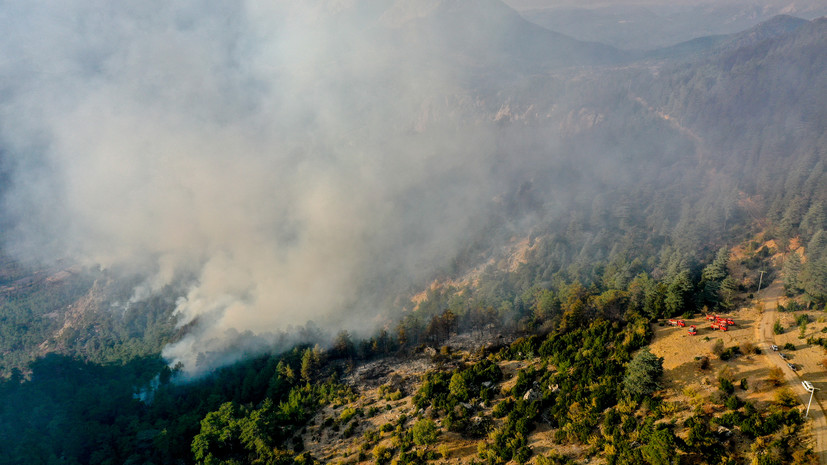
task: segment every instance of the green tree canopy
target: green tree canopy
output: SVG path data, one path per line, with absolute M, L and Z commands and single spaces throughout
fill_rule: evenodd
M 659 387 L 658 381 L 663 372 L 663 358 L 652 354 L 648 347 L 646 347 L 639 351 L 628 365 L 626 369 L 626 374 L 624 380 L 624 388 L 627 393 L 634 397 L 649 395 L 655 392 Z
M 782 269 L 783 281 L 784 287 L 788 295 L 794 295 L 800 292 L 801 290 L 799 283 L 799 276 L 802 270 L 802 265 L 801 256 L 796 252 L 791 252 L 785 259 Z
M 818 304 L 822 304 L 827 301 L 827 232 L 822 230 L 816 233 L 809 243 L 806 251 L 807 259 L 799 278 L 799 282 L 801 286 L 810 299 Z
M 684 269 L 675 276 L 668 286 L 665 298 L 665 304 L 668 316 L 672 316 L 677 315 L 685 311 L 687 302 L 693 288 L 691 277 L 688 269 Z
M 416 422 L 412 428 L 413 440 L 416 445 L 429 445 L 435 443 L 439 435 L 439 431 L 434 421 L 425 418 Z

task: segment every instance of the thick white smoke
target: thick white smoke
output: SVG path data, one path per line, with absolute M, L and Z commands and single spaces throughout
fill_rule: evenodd
M 133 297 L 140 300 L 176 280 L 189 279 L 189 287 L 176 306 L 181 324 L 194 323 L 186 338 L 166 349 L 165 355 L 195 371 L 197 354 L 230 351 L 234 333 L 264 334 L 313 321 L 324 328 L 368 328 L 380 313 L 378 291 L 407 280 L 424 277 L 446 263 L 491 194 L 486 185 L 493 161 L 483 132 L 456 124 L 441 110 L 452 96 L 454 75 L 418 46 L 405 25 L 407 7 L 376 1 L 237 2 L 95 1 L 44 2 L 27 0 L 4 2 L 0 11 L 0 136 L 13 181 L 5 193 L 5 209 L 17 226 L 6 233 L 7 247 L 24 257 L 41 261 L 68 260 L 86 265 L 129 269 L 147 276 Z

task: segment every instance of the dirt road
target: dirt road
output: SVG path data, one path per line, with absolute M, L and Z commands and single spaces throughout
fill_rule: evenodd
M 778 367 L 783 370 L 789 386 L 798 396 L 805 407 L 810 399 L 810 393 L 806 392 L 801 382 L 807 380 L 820 390 L 815 392 L 808 416 L 812 419 L 812 428 L 814 439 L 813 448 L 821 464 L 827 465 L 827 422 L 819 398 L 827 395 L 827 378 L 823 369 L 818 369 L 818 353 L 812 350 L 798 351 L 790 355 L 798 370 L 794 371 L 789 368 L 786 361 L 782 359 L 778 352 L 773 351 L 770 346 L 776 343 L 776 336 L 773 330 L 773 326 L 778 316 L 777 307 L 779 299 L 783 293 L 782 285 L 777 281 L 761 292 L 760 299 L 764 306 L 764 311 L 760 324 L 756 326 L 756 336 L 765 355 L 765 359 L 771 367 Z

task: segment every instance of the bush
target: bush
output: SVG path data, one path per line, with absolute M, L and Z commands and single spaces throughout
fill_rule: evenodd
M 354 421 L 349 424 L 345 429 L 342 434 L 343 438 L 348 438 L 352 436 L 355 431 L 357 424 L 358 423 Z
M 797 405 L 797 400 L 795 394 L 789 388 L 785 387 L 776 391 L 774 401 L 781 406 L 790 407 Z
M 492 411 L 492 416 L 495 418 L 502 418 L 506 416 L 510 412 L 513 407 L 514 403 L 513 399 L 509 397 L 496 405 Z
M 783 384 L 785 379 L 783 371 L 779 367 L 774 367 L 770 370 L 768 380 L 775 386 L 779 386 Z
M 713 344 L 712 349 L 712 353 L 715 355 L 720 357 L 720 356 L 724 351 L 724 344 L 722 340 L 718 338 Z
M 366 443 L 373 443 L 378 442 L 380 438 L 380 434 L 378 431 L 374 430 L 366 430 L 363 435 L 364 440 L 365 439 Z
M 726 361 L 731 359 L 735 357 L 740 354 L 740 350 L 737 346 L 733 346 L 723 351 L 719 356 L 721 360 Z
M 412 429 L 414 443 L 418 445 L 429 445 L 435 443 L 439 433 L 439 431 L 436 425 L 432 420 L 426 419 L 422 419 L 415 423 Z
M 784 329 L 780 321 L 781 320 L 776 320 L 773 326 L 773 330 L 774 334 L 779 335 L 783 333 Z
M 720 378 L 719 380 L 719 384 L 720 390 L 729 395 L 733 394 L 734 390 L 734 386 L 732 382 L 729 380 L 725 378 Z
M 372 452 L 373 457 L 374 455 L 375 463 L 378 465 L 382 465 L 388 463 L 392 457 L 392 452 L 385 447 L 381 445 L 377 445 Z
M 731 382 L 734 381 L 734 376 L 733 371 L 731 367 L 727 365 L 724 365 L 718 372 L 718 379 L 725 379 Z
M 794 351 L 796 350 L 796 346 L 793 344 L 788 342 L 788 343 L 785 344 L 783 348 L 788 351 Z
M 357 413 L 356 409 L 354 408 L 345 408 L 341 413 L 339 417 L 339 421 L 343 424 L 344 424 L 351 420 Z

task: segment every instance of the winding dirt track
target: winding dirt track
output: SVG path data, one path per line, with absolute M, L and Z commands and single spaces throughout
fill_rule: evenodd
M 778 367 L 783 370 L 789 386 L 798 396 L 805 407 L 810 399 L 810 394 L 803 389 L 802 381 L 807 380 L 820 390 L 816 391 L 809 413 L 812 423 L 812 430 L 815 441 L 813 447 L 816 454 L 821 464 L 827 465 L 827 421 L 819 398 L 827 395 L 827 381 L 824 370 L 817 370 L 817 361 L 811 356 L 796 353 L 792 361 L 799 368 L 796 372 L 789 368 L 786 361 L 769 347 L 776 342 L 773 327 L 777 317 L 777 309 L 778 301 L 783 292 L 781 284 L 777 282 L 765 289 L 759 297 L 764 306 L 764 310 L 760 325 L 756 326 L 756 337 L 767 357 L 763 357 L 771 367 Z

